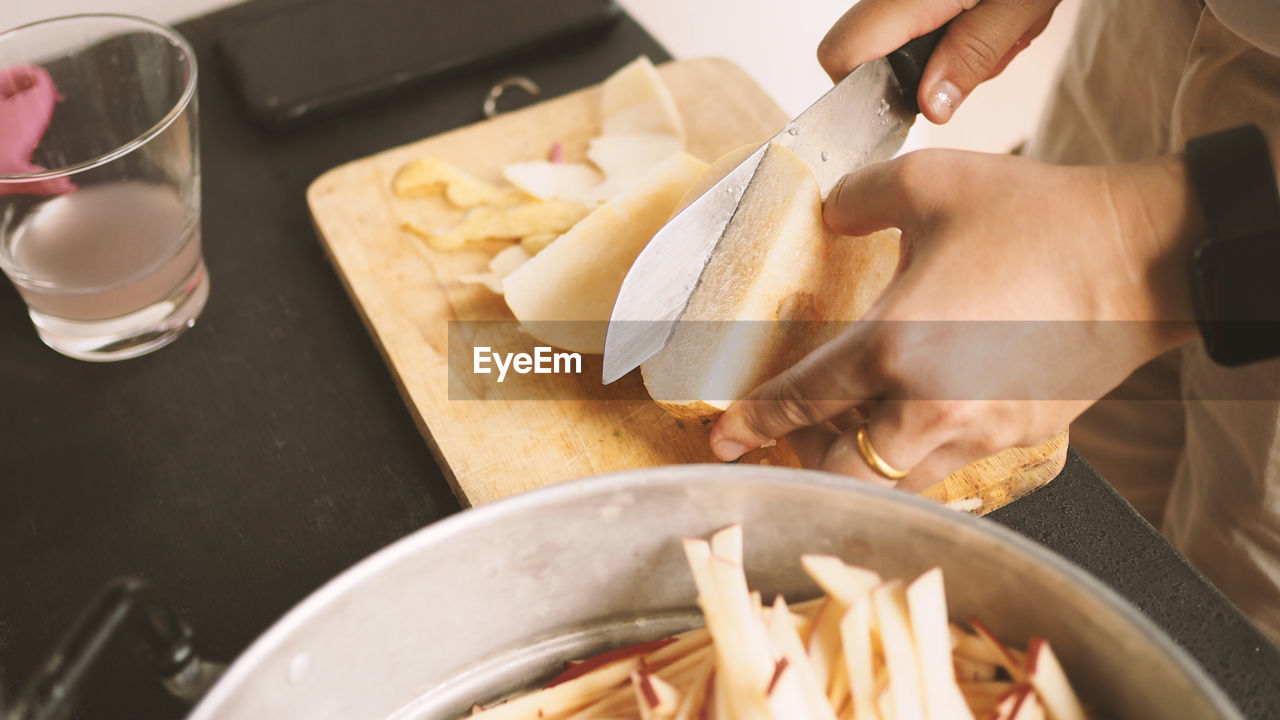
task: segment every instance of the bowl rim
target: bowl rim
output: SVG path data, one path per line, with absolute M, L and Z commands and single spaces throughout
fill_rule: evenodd
M 576 479 L 510 496 L 479 507 L 468 508 L 421 528 L 375 552 L 334 577 L 288 611 L 235 658 L 220 679 L 198 703 L 187 720 L 207 720 L 219 705 L 233 697 L 241 683 L 251 678 L 257 666 L 320 611 L 405 558 L 457 535 L 530 509 L 576 498 L 639 490 L 651 485 L 667 485 L 674 481 L 772 485 L 789 484 L 864 494 L 959 525 L 1009 545 L 1045 566 L 1069 583 L 1079 584 L 1132 625 L 1176 665 L 1216 711 L 1225 720 L 1243 720 L 1243 714 L 1197 661 L 1133 604 L 1090 573 L 1033 540 L 995 522 L 946 507 L 921 497 L 828 472 L 776 466 L 688 464 L 623 470 Z

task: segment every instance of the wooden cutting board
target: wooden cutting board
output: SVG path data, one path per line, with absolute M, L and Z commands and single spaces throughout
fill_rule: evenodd
M 481 178 L 501 183 L 501 167 L 515 161 L 546 158 L 554 143 L 561 143 L 566 161 L 582 160 L 588 140 L 598 133 L 600 92 L 597 86 L 340 166 L 316 179 L 306 194 L 321 241 L 382 353 L 415 420 L 463 505 L 478 505 L 533 488 L 610 471 L 667 464 L 716 462 L 707 445 L 708 426 L 675 421 L 649 400 L 636 372 L 608 387 L 600 385 L 600 357 L 585 355 L 581 374 L 510 376 L 501 384 L 473 372 L 475 346 L 530 352 L 536 342 L 518 330 L 501 297 L 459 278 L 483 270 L 500 245 L 449 253 L 430 250 L 399 227 L 409 217 L 425 227 L 446 227 L 462 215 L 438 198 L 402 200 L 390 193 L 391 178 L 407 161 L 428 156 L 440 157 Z M 667 63 L 659 69 L 684 116 L 690 153 L 709 162 L 735 147 L 768 139 L 790 118 L 738 67 L 720 58 Z M 1048 482 L 1063 466 L 1067 444 L 1065 432 L 1035 449 L 1013 449 L 966 467 L 924 494 L 984 514 Z M 744 461 L 794 465 L 794 457 L 780 447 L 752 452 Z

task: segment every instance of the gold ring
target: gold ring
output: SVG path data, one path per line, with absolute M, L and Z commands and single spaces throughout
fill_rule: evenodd
M 885 478 L 896 481 L 905 478 L 910 472 L 896 469 L 888 463 L 875 451 L 870 442 L 866 426 L 859 426 L 856 434 L 857 446 L 862 457 L 873 470 Z

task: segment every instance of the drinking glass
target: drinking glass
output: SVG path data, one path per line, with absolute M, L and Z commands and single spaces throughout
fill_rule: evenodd
M 207 301 L 209 282 L 202 255 L 200 227 L 200 182 L 196 93 L 197 61 L 190 45 L 172 29 L 142 18 L 112 14 L 81 14 L 31 23 L 0 33 L 0 268 L 18 289 L 41 341 L 60 353 L 83 360 L 106 361 L 135 357 L 168 344 L 194 323 Z

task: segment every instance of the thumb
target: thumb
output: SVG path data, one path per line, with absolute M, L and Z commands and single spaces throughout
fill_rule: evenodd
M 971 9 L 962 13 L 953 20 L 932 54 L 921 80 L 918 101 L 922 111 L 930 121 L 938 124 L 947 122 L 959 106 L 979 84 L 997 75 L 1015 54 L 1044 29 L 1055 2 L 1016 0 L 985 0 Z
M 853 323 L 836 338 L 815 350 L 794 366 L 763 384 L 729 407 L 713 428 L 710 440 L 713 452 L 724 461 L 734 460 L 746 452 L 799 428 L 815 425 L 846 411 L 872 396 L 871 373 L 866 372 L 867 356 L 865 339 L 868 329 L 861 323 Z
M 912 152 L 890 160 L 866 166 L 842 177 L 832 189 L 823 205 L 823 220 L 832 231 L 847 236 L 862 236 L 890 227 L 897 227 L 907 234 L 929 218 L 938 199 L 938 194 L 934 189 L 938 180 L 954 172 L 949 161 L 954 151 L 931 149 Z

